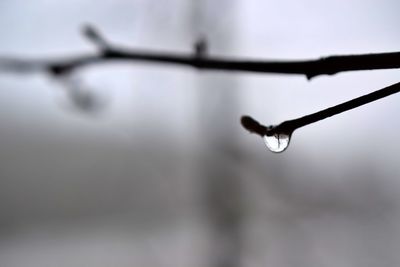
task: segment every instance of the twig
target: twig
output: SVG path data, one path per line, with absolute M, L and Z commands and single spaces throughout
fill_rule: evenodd
M 112 61 L 145 61 L 159 63 L 166 63 L 190 66 L 199 69 L 231 71 L 243 71 L 263 73 L 298 74 L 304 75 L 309 79 L 319 75 L 332 75 L 337 73 L 346 71 L 367 70 L 400 68 L 400 52 L 357 55 L 337 56 L 332 56 L 314 60 L 292 61 L 261 61 L 208 56 L 205 52 L 207 44 L 197 42 L 193 53 L 164 53 L 142 50 L 138 50 L 119 48 L 108 43 L 94 27 L 86 26 L 83 31 L 85 36 L 99 48 L 99 53 L 95 55 L 87 55 L 63 58 L 43 60 L 23 60 L 16 58 L 0 58 L 0 70 L 7 71 L 26 72 L 42 70 L 48 70 L 55 74 L 59 74 L 65 72 L 84 66 L 93 64 L 106 63 Z
M 265 126 L 261 124 L 249 116 L 243 116 L 241 120 L 243 127 L 252 133 L 258 134 L 262 137 L 265 135 L 270 136 L 278 133 L 282 133 L 286 134 L 290 136 L 296 129 L 341 113 L 361 106 L 380 99 L 391 95 L 400 92 L 400 83 L 397 83 L 384 88 L 340 104 L 296 119 L 285 121 L 278 125 L 274 126 Z
M 164 53 L 142 50 L 126 49 L 112 45 L 92 26 L 86 26 L 83 30 L 84 35 L 99 49 L 98 54 L 43 60 L 25 60 L 17 58 L 0 58 L 0 70 L 24 73 L 39 71 L 47 71 L 56 76 L 68 74 L 78 68 L 93 64 L 106 63 L 112 61 L 142 61 L 182 65 L 205 70 L 236 71 L 243 71 L 263 73 L 297 74 L 304 75 L 309 79 L 321 75 L 332 75 L 340 72 L 349 71 L 387 69 L 400 68 L 400 52 L 353 55 L 327 57 L 314 60 L 292 61 L 262 61 L 215 57 L 209 56 L 207 52 L 207 41 L 203 38 L 199 39 L 194 46 L 193 52 L 188 54 L 178 53 Z M 335 106 L 297 119 L 286 121 L 276 126 L 264 126 L 248 116 L 242 117 L 241 121 L 244 128 L 261 136 L 270 136 L 283 133 L 290 137 L 293 131 L 301 127 L 385 97 L 400 91 L 400 82 L 382 89 Z

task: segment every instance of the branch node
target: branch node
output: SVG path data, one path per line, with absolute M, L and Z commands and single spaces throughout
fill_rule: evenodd
M 72 67 L 68 65 L 56 64 L 52 64 L 48 66 L 47 69 L 48 72 L 55 77 L 59 77 L 68 75 L 72 71 Z
M 194 44 L 193 50 L 194 48 L 194 53 L 195 57 L 199 59 L 203 58 L 207 55 L 208 51 L 208 46 L 207 39 L 203 36 L 201 36 Z

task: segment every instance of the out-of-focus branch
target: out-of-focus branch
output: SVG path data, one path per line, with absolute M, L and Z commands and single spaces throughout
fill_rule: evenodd
M 332 56 L 314 60 L 292 61 L 267 61 L 236 59 L 210 56 L 206 54 L 207 43 L 203 40 L 196 43 L 193 53 L 166 53 L 143 50 L 128 49 L 114 46 L 107 42 L 97 30 L 90 26 L 86 26 L 83 31 L 84 35 L 99 48 L 99 53 L 92 55 L 86 55 L 40 60 L 16 58 L 0 58 L 0 71 L 26 72 L 39 71 L 49 71 L 54 74 L 61 74 L 85 66 L 95 64 L 106 63 L 112 61 L 123 61 L 127 62 L 144 61 L 156 63 L 167 63 L 188 66 L 199 69 L 209 70 L 232 71 L 242 71 L 263 73 L 294 74 L 304 75 L 309 79 L 319 75 L 332 75 L 337 73 L 346 71 L 367 70 L 387 69 L 400 68 L 400 52 L 357 55 L 337 56 Z

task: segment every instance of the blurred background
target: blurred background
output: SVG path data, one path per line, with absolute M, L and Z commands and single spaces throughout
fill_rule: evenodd
M 240 128 L 240 115 L 248 114 L 268 125 L 305 115 L 373 91 L 399 81 L 398 70 L 344 73 L 333 76 L 320 76 L 308 82 L 305 77 L 231 72 L 198 71 L 184 67 L 137 62 L 100 65 L 81 69 L 75 75 L 83 86 L 102 99 L 103 107 L 93 112 L 82 111 L 76 107 L 63 82 L 45 74 L 26 74 L 0 73 L 0 267 L 68 267 L 186 266 L 235 267 L 283 267 L 398 266 L 400 262 L 400 190 L 398 153 L 400 144 L 396 142 L 400 129 L 395 117 L 400 111 L 400 98 L 396 95 L 295 131 L 289 149 L 280 155 L 267 151 L 261 139 Z M 40 0 L 1 0 L 0 5 L 0 55 L 45 58 L 96 52 L 95 48 L 81 34 L 82 26 L 89 23 L 97 27 L 111 42 L 134 48 L 153 49 L 157 51 L 191 52 L 194 42 L 200 37 L 207 37 L 210 55 L 262 59 L 309 59 L 327 55 L 399 51 L 398 12 L 400 5 L 396 0 L 274 1 L 239 0 L 203 1 L 169 0 L 76 0 L 62 1 Z

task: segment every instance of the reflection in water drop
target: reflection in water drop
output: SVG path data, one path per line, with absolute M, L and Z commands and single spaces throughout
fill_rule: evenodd
M 264 134 L 263 139 L 267 147 L 273 152 L 277 153 L 282 152 L 288 147 L 290 140 L 290 135 L 289 135 L 285 133 L 273 133 L 275 134 L 269 136 Z

